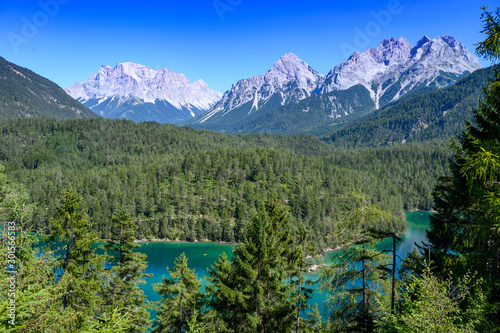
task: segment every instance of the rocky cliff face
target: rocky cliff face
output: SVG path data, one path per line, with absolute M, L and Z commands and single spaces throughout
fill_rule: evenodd
M 344 62 L 336 66 L 325 76 L 312 69 L 309 65 L 292 53 L 288 53 L 282 56 L 266 74 L 238 81 L 222 98 L 212 109 L 192 121 L 199 124 L 215 122 L 222 123 L 228 121 L 235 122 L 258 111 L 263 112 L 291 103 L 295 103 L 313 95 L 320 95 L 336 91 L 345 90 L 360 84 L 368 90 L 376 109 L 414 90 L 427 87 L 440 88 L 450 85 L 462 76 L 481 68 L 477 58 L 469 52 L 465 46 L 449 35 L 432 39 L 424 37 L 414 46 L 402 37 L 398 39 L 392 38 L 384 40 L 375 48 L 353 54 Z
M 181 74 L 165 69 L 155 70 L 142 65 L 129 62 L 125 63 L 119 63 L 113 68 L 109 66 L 102 66 L 97 73 L 90 76 L 85 82 L 76 84 L 66 89 L 67 93 L 97 113 L 105 117 L 116 118 L 125 118 L 139 121 L 154 120 L 161 122 L 172 122 L 187 119 L 209 109 L 221 98 L 222 94 L 212 90 L 201 80 L 191 83 Z
M 405 38 L 396 39 L 392 38 L 384 40 L 375 48 L 367 50 L 361 53 L 355 53 L 343 63 L 336 66 L 328 73 L 316 93 L 324 93 L 339 90 L 344 90 L 360 83 L 369 90 L 372 98 L 377 106 L 396 100 L 413 89 L 421 87 L 435 86 L 439 88 L 449 85 L 462 75 L 472 72 L 482 67 L 475 56 L 470 53 L 462 43 L 457 42 L 455 38 L 448 36 L 438 37 L 431 39 L 425 36 L 413 47 Z
M 292 53 L 286 53 L 280 58 L 266 74 L 261 75 L 248 79 L 243 79 L 234 84 L 230 90 L 225 93 L 220 101 L 208 112 L 199 119 L 200 124 L 208 120 L 208 119 L 222 117 L 228 112 L 239 108 L 246 104 L 251 103 L 248 113 L 249 114 L 263 108 L 274 97 L 273 101 L 278 100 L 280 105 L 298 101 L 310 96 L 323 79 L 323 75 L 312 69 L 308 64 Z

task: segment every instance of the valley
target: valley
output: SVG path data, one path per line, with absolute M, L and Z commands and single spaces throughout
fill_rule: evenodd
M 323 74 L 290 50 L 283 53 L 280 37 L 264 47 L 261 42 L 227 49 L 226 40 L 245 40 L 253 29 L 238 24 L 247 2 L 215 3 L 218 21 L 203 16 L 184 30 L 187 34 L 172 40 L 177 22 L 163 30 L 165 9 L 153 30 L 148 20 L 131 13 L 127 6 L 115 6 L 102 13 L 130 13 L 126 24 L 136 24 L 137 31 L 149 31 L 157 39 L 126 42 L 127 51 L 112 54 L 91 45 L 83 54 L 117 64 L 97 66 L 91 61 L 58 69 L 72 73 L 87 71 L 87 79 L 64 88 L 36 73 L 0 57 L 0 244 L 0 332 L 215 332 L 220 333 L 319 332 L 499 332 L 500 260 L 500 136 L 499 7 L 493 13 L 482 7 L 485 40 L 474 45 L 475 55 L 457 38 L 442 34 L 432 38 L 423 35 L 414 45 L 403 37 L 386 37 L 381 33 L 371 33 L 369 27 L 386 28 L 378 19 L 355 27 L 356 41 L 363 33 L 368 41 L 339 63 L 337 56 L 314 49 L 331 42 L 311 34 L 286 45 L 322 64 Z M 32 44 L 16 59 L 35 58 L 45 33 L 50 34 L 64 16 L 60 0 L 50 0 L 24 22 L 17 40 Z M 309 23 L 281 26 L 282 33 L 316 25 L 305 8 L 300 12 L 291 5 L 278 11 Z M 207 38 L 192 42 L 181 60 L 176 54 L 192 29 Z M 163 51 L 171 69 L 151 65 L 156 52 L 143 53 L 148 46 Z M 371 14 L 370 18 L 399 21 L 394 5 Z M 247 58 L 253 49 L 276 56 L 274 64 Z M 228 65 L 240 61 L 250 75 L 235 78 Z M 117 23 L 103 16 L 97 26 L 119 31 Z M 343 21 L 336 10 L 315 12 L 314 19 L 333 16 Z M 231 88 L 215 91 L 213 83 L 222 88 L 219 77 L 232 78 Z M 223 38 L 210 39 L 208 31 L 225 31 Z M 493 61 L 491 67 L 484 67 L 475 54 Z M 203 6 L 191 5 L 190 14 L 196 16 Z M 157 3 L 153 12 L 149 6 L 147 18 L 160 13 Z M 29 39 L 25 35 L 31 26 L 37 28 Z M 79 47 L 86 45 L 80 34 Z M 209 51 L 218 48 L 217 57 Z

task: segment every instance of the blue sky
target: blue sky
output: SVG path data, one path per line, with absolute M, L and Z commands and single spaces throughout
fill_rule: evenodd
M 491 11 L 500 5 L 500 1 L 452 0 L 379 0 L 347 2 L 343 1 L 256 1 L 244 0 L 168 1 L 44 0 L 0 0 L 0 56 L 50 79 L 65 88 L 76 82 L 81 82 L 104 65 L 115 66 L 117 62 L 136 62 L 152 68 L 166 68 L 184 74 L 191 81 L 202 79 L 213 89 L 223 92 L 238 80 L 263 74 L 286 52 L 295 53 L 313 68 L 324 74 L 347 58 L 352 51 L 374 47 L 386 38 L 403 36 L 414 45 L 424 34 L 431 38 L 444 35 L 452 35 L 473 52 L 475 43 L 483 39 L 480 6 L 487 5 Z M 482 60 L 484 66 L 490 65 Z

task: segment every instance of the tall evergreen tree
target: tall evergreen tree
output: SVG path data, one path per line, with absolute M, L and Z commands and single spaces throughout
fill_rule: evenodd
M 342 232 L 351 235 L 347 238 L 353 245 L 346 248 L 333 259 L 333 264 L 323 269 L 320 277 L 321 289 L 330 293 L 329 302 L 332 309 L 330 325 L 334 331 L 345 331 L 368 332 L 373 331 L 376 319 L 382 312 L 386 297 L 390 293 L 385 282 L 387 276 L 382 268 L 389 262 L 385 253 L 375 249 L 374 244 L 376 239 L 372 230 L 391 224 L 393 217 L 388 213 L 376 207 L 371 201 L 370 197 L 359 191 L 353 191 L 343 198 L 345 204 L 342 228 L 336 236 L 338 238 Z
M 112 219 L 111 238 L 107 244 L 102 247 L 107 251 L 108 259 L 111 267 L 110 276 L 106 282 L 102 292 L 103 304 L 103 312 L 113 312 L 116 308 L 122 316 L 128 315 L 131 322 L 128 332 L 145 332 L 149 325 L 149 313 L 146 307 L 146 299 L 143 291 L 138 284 L 145 283 L 142 279 L 150 275 L 145 273 L 147 266 L 145 254 L 133 250 L 141 246 L 135 242 L 135 231 L 137 227 L 131 216 L 126 209 L 122 207 L 112 214 Z
M 299 249 L 294 244 L 294 240 L 289 229 L 287 212 L 276 197 L 268 204 L 257 212 L 248 228 L 244 242 L 235 249 L 233 259 L 230 263 L 226 256 L 222 256 L 209 272 L 209 304 L 223 320 L 227 328 L 233 332 L 288 332 L 294 328 L 295 320 L 294 312 L 295 304 L 293 296 L 293 284 L 288 284 L 285 280 L 293 275 L 294 267 L 301 258 Z
M 0 236 L 0 260 L 3 264 L 0 273 L 0 332 L 40 332 L 44 331 L 59 332 L 63 331 L 63 327 L 70 325 L 75 318 L 74 310 L 68 309 L 62 309 L 59 302 L 64 292 L 67 280 L 61 278 L 56 284 L 56 276 L 54 272 L 57 263 L 51 250 L 40 254 L 37 249 L 38 237 L 29 233 L 20 232 L 19 223 L 26 222 L 30 212 L 26 208 L 30 199 L 26 191 L 16 192 L 23 186 L 9 183 L 7 187 L 7 177 L 3 172 L 4 168 L 0 164 L 0 215 L 5 224 Z
M 474 111 L 475 124 L 467 123 L 465 129 L 456 142 L 452 142 L 454 154 L 450 162 L 451 177 L 442 177 L 434 191 L 435 207 L 437 213 L 431 216 L 430 230 L 427 235 L 430 242 L 430 249 L 438 268 L 443 272 L 451 268 L 456 278 L 465 275 L 469 270 L 476 271 L 487 281 L 491 291 L 490 301 L 494 304 L 500 303 L 500 72 L 496 64 L 493 79 L 484 89 L 484 99 Z M 493 13 L 484 9 L 483 18 L 485 27 L 483 31 L 486 35 L 486 40 L 478 44 L 477 53 L 497 62 L 500 52 L 500 7 Z M 496 314 L 491 317 L 498 325 L 499 320 Z
M 103 273 L 105 257 L 101 255 L 97 255 L 95 251 L 95 245 L 98 239 L 96 232 L 92 231 L 92 224 L 79 209 L 81 198 L 69 185 L 63 192 L 58 209 L 59 218 L 52 219 L 51 224 L 53 230 L 51 236 L 52 243 L 61 247 L 62 254 L 59 258 L 57 270 L 60 276 L 60 281 L 68 281 L 62 297 L 62 305 L 64 309 L 69 308 L 76 312 L 78 318 L 74 325 L 66 328 L 69 333 L 86 326 L 91 318 L 95 315 L 101 305 L 101 298 L 97 296 L 101 286 L 101 274 Z
M 202 308 L 202 296 L 200 288 L 201 284 L 193 270 L 188 269 L 188 260 L 183 252 L 175 261 L 174 269 L 167 268 L 170 274 L 168 278 L 163 277 L 162 282 L 154 285 L 154 289 L 162 298 L 158 305 L 158 310 L 156 318 L 153 324 L 154 328 L 153 332 L 164 333 L 168 332 L 177 333 L 186 332 L 190 324 L 193 325 L 193 321 L 197 314 L 199 314 Z

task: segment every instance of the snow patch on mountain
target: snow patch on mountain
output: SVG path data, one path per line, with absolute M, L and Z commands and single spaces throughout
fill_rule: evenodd
M 155 70 L 142 65 L 130 62 L 116 64 L 114 68 L 110 66 L 102 66 L 96 74 L 90 75 L 88 79 L 82 83 L 76 83 L 65 90 L 69 95 L 83 103 L 92 100 L 98 101 L 93 107 L 105 102 L 118 99 L 120 105 L 135 99 L 138 104 L 145 103 L 155 103 L 159 101 L 165 101 L 178 109 L 188 108 L 194 118 L 195 114 L 193 111 L 208 110 L 222 97 L 221 93 L 211 90 L 204 81 L 200 80 L 192 83 L 182 74 L 165 69 Z
M 311 95 L 323 78 L 323 75 L 312 69 L 308 64 L 292 53 L 286 53 L 280 58 L 266 74 L 260 75 L 252 78 L 240 80 L 228 91 L 223 96 L 221 100 L 208 112 L 198 121 L 202 123 L 209 119 L 216 114 L 222 116 L 235 109 L 249 102 L 253 102 L 252 103 L 249 113 L 257 111 L 270 100 L 273 95 L 279 94 L 281 98 L 281 105 L 291 102 L 301 100 Z
M 456 41 L 455 37 L 447 36 L 437 37 L 432 39 L 425 36 L 413 47 L 403 36 L 398 39 L 390 38 L 383 41 L 375 48 L 369 49 L 361 53 L 354 53 L 344 62 L 334 67 L 325 77 L 324 81 L 318 88 L 317 93 L 325 93 L 338 90 L 344 90 L 358 84 L 365 86 L 370 92 L 372 98 L 378 106 L 381 97 L 391 88 L 394 93 L 390 100 L 396 100 L 400 97 L 414 88 L 422 85 L 427 86 L 434 84 L 440 87 L 440 83 L 436 81 L 437 78 L 452 75 L 458 77 L 467 72 L 471 72 L 482 67 L 475 56 L 471 54 L 463 44 Z

